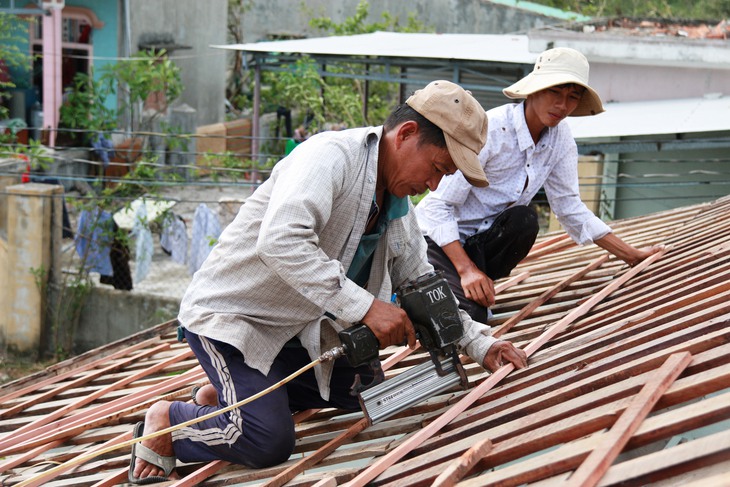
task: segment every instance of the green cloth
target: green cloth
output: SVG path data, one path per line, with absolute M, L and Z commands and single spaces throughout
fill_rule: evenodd
M 289 155 L 300 142 L 299 142 L 294 139 L 288 139 L 285 146 L 285 155 Z
M 347 272 L 347 277 L 362 287 L 367 284 L 372 264 L 373 255 L 381 238 L 385 232 L 390 221 L 403 217 L 408 213 L 408 197 L 398 198 L 386 193 L 383 211 L 379 214 L 377 223 L 374 230 L 370 233 L 362 236 L 357 249 L 353 260 Z M 375 195 L 373 198 L 373 204 L 375 204 Z

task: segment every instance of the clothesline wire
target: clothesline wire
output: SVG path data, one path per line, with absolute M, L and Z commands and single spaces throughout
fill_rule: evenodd
M 168 197 L 164 195 L 152 195 L 148 194 L 143 196 L 129 197 L 115 197 L 115 202 L 124 203 L 129 203 L 135 200 L 142 198 L 152 201 L 169 201 L 178 204 L 208 204 L 215 205 L 225 203 L 243 203 L 246 198 L 225 200 L 217 199 Z M 625 202 L 633 201 L 678 200 L 695 200 L 700 199 L 705 200 L 721 198 L 727 196 L 727 192 L 719 192 L 715 194 L 688 195 L 686 194 L 663 194 L 660 196 L 625 196 L 620 199 Z M 37 195 L 37 197 L 50 199 L 62 196 L 66 199 L 77 200 L 97 200 L 98 196 L 80 195 L 68 193 L 61 195 Z M 602 198 L 583 198 L 582 201 L 586 203 L 605 202 L 610 200 L 604 197 Z M 548 199 L 537 197 L 533 199 L 533 203 L 542 204 L 548 204 Z M 0 195 L 5 196 L 13 194 L 3 190 Z M 637 184 L 634 188 L 640 188 L 645 185 Z M 730 184 L 730 181 L 725 181 L 724 184 Z

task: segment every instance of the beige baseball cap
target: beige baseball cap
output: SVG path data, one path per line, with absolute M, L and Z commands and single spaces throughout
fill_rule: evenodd
M 478 154 L 486 143 L 488 122 L 486 112 L 470 92 L 452 82 L 444 80 L 438 80 L 430 83 L 424 88 L 416 91 L 405 101 L 408 105 L 438 127 L 444 132 L 447 148 L 456 166 L 463 174 L 469 183 L 478 187 L 486 187 L 489 183 L 478 159 Z
M 544 51 L 538 58 L 532 72 L 512 85 L 502 91 L 510 99 L 524 99 L 529 95 L 550 87 L 572 83 L 582 86 L 586 89 L 578 105 L 570 116 L 586 116 L 599 114 L 605 111 L 598 93 L 589 86 L 589 63 L 583 54 L 576 50 L 569 48 L 555 48 Z

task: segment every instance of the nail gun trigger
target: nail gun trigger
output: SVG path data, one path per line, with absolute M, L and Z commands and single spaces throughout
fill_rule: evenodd
M 370 383 L 366 385 L 362 384 L 360 374 L 356 374 L 353 384 L 349 393 L 353 396 L 357 396 L 362 392 L 370 388 L 378 385 L 384 381 L 384 373 L 379 359 L 372 359 L 368 365 L 373 373 L 373 377 Z

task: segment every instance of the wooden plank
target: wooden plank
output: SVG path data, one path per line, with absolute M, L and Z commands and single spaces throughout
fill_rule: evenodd
M 495 284 L 495 295 L 500 295 L 498 294 L 503 293 L 508 289 L 525 280 L 530 277 L 530 271 L 523 271 L 515 276 L 510 278 L 505 281 L 501 282 Z
M 328 475 L 318 482 L 312 485 L 312 487 L 335 487 L 338 485 L 336 477 L 331 475 Z
M 57 364 L 52 365 L 43 370 L 0 386 L 0 390 L 6 394 L 15 396 L 19 388 L 33 387 L 37 384 L 41 384 L 47 380 L 53 381 L 53 377 L 60 376 L 67 377 L 67 372 L 73 373 L 80 368 L 84 368 L 90 363 L 103 363 L 111 357 L 125 350 L 136 350 L 140 341 L 150 344 L 157 344 L 162 340 L 162 336 L 173 331 L 177 325 L 177 320 L 175 319 L 146 329 L 131 335 L 73 357 Z
M 446 412 L 430 424 L 406 439 L 390 452 L 373 463 L 346 485 L 350 487 L 361 487 L 379 475 L 414 448 L 430 437 L 464 411 L 474 402 L 516 368 L 510 362 L 493 373 L 484 381 L 473 389 Z M 625 282 L 642 271 L 653 262 L 661 258 L 666 251 L 661 251 L 654 254 L 611 283 L 544 333 L 524 349 L 528 357 L 536 351 L 550 339 L 560 333 L 574 320 L 588 312 L 591 306 L 599 302 Z
M 688 471 L 663 481 L 655 482 L 655 487 L 672 487 L 679 484 L 683 487 L 728 487 L 728 472 L 730 472 L 730 458 L 707 466 L 691 465 L 692 469 Z
M 624 311 L 617 309 L 613 311 L 605 310 L 587 320 L 581 320 L 580 326 L 565 334 L 560 342 L 560 347 L 553 347 L 553 352 L 566 347 L 573 347 L 575 342 L 580 340 L 588 334 L 597 334 L 607 337 L 619 334 L 626 328 L 630 327 L 636 330 L 649 329 L 659 325 L 668 319 L 675 319 L 683 313 L 688 315 L 694 308 L 699 309 L 712 307 L 727 303 L 730 292 L 730 279 L 721 279 L 715 283 L 715 277 L 711 276 L 708 281 L 700 281 L 696 287 L 687 287 L 679 294 L 664 294 L 660 290 L 637 299 Z M 730 277 L 730 273 L 720 271 L 720 274 Z M 617 322 L 624 323 L 620 328 L 614 326 Z M 603 341 L 596 337 L 595 344 Z
M 645 485 L 649 485 L 655 480 L 662 478 L 670 478 L 676 474 L 706 465 L 730 461 L 730 437 L 725 430 L 705 437 L 698 438 L 640 457 L 627 460 L 611 467 L 599 484 L 603 486 L 624 484 L 630 481 L 634 483 L 641 482 Z M 654 429 L 662 427 L 661 422 L 655 421 Z M 727 487 L 727 470 L 725 479 Z M 724 406 L 727 410 L 728 403 Z M 678 485 L 688 485 L 683 483 Z
M 26 396 L 36 391 L 81 373 L 85 371 L 93 369 L 118 359 L 138 350 L 146 347 L 153 343 L 157 343 L 159 340 L 151 339 L 131 346 L 125 349 L 120 350 L 109 356 L 95 360 L 77 368 L 70 369 L 62 373 L 36 382 L 24 387 L 8 393 L 0 397 L 0 404 L 4 404 L 15 398 Z M 0 418 L 5 417 L 4 410 Z
M 589 355 L 578 355 L 571 361 L 566 359 L 564 364 L 560 355 L 552 359 L 556 364 L 553 371 L 502 387 L 499 395 L 489 394 L 480 400 L 480 405 L 470 410 L 469 417 L 455 419 L 449 426 L 453 428 L 466 427 L 477 421 L 481 424 L 499 420 L 499 414 L 515 414 L 518 410 L 523 414 L 535 414 L 546 408 L 558 405 L 567 400 L 607 386 L 616 381 L 650 371 L 657 367 L 672 353 L 689 352 L 695 355 L 718 346 L 727 344 L 730 337 L 728 326 L 730 316 L 711 324 L 702 323 L 685 329 L 681 329 L 670 335 L 661 334 L 662 338 L 651 341 L 651 347 L 647 347 L 646 340 L 654 337 L 650 334 L 645 337 L 636 337 L 636 342 L 627 344 L 616 343 L 612 346 L 591 351 Z M 588 367 L 580 369 L 580 363 L 587 361 L 592 364 Z M 674 329 L 671 324 L 666 326 L 668 330 Z
M 41 445 L 34 449 L 30 450 L 24 454 L 8 458 L 7 458 L 2 462 L 0 462 L 0 473 L 4 472 L 23 464 L 35 458 L 41 454 L 47 451 L 57 447 L 63 444 L 61 439 Z
M 119 484 L 125 483 L 128 479 L 128 469 L 126 468 L 116 472 L 93 484 L 92 483 L 92 487 L 112 487 Z
M 691 211 L 669 212 L 655 225 L 654 218 L 618 225 L 633 242 L 665 241 L 675 246 L 659 263 L 643 271 L 641 278 L 627 282 L 532 355 L 529 368 L 507 376 L 465 411 L 371 483 L 375 485 L 427 486 L 474 442 L 489 437 L 494 448 L 476 468 L 500 467 L 496 476 L 488 474 L 460 485 L 479 485 L 499 483 L 535 482 L 542 487 L 560 484 L 598 444 L 573 435 L 590 434 L 600 438 L 599 429 L 611 427 L 627 403 L 618 387 L 624 384 L 633 395 L 641 388 L 641 377 L 630 376 L 657 367 L 662 356 L 684 349 L 698 354 L 685 373 L 691 375 L 677 381 L 655 406 L 676 408 L 647 418 L 625 446 L 629 450 L 730 416 L 730 406 L 704 396 L 727 386 L 730 334 L 720 329 L 727 326 L 730 292 L 712 279 L 727 281 L 730 198 L 722 206 L 715 203 Z M 342 483 L 355 479 L 358 469 L 343 462 L 376 458 L 399 444 L 399 436 L 426 426 L 464 393 L 435 397 L 392 420 L 362 431 L 347 448 L 339 448 L 322 460 L 318 470 L 301 474 L 286 485 L 293 487 L 311 486 L 327 477 Z M 530 279 L 499 296 L 492 325 L 502 323 L 589 261 L 604 254 L 602 250 L 589 246 L 556 251 L 518 267 L 517 271 L 530 271 Z M 595 292 L 628 270 L 622 263 L 613 260 L 550 299 L 510 330 L 508 338 L 523 347 L 565 316 Z M 0 474 L 1 481 L 15 483 L 48 468 L 41 462 L 64 462 L 124 427 L 114 414 L 85 432 L 64 440 L 64 448 L 39 453 L 35 458 L 20 460 L 20 468 L 13 467 L 13 478 Z M 297 451 L 303 455 L 326 444 L 357 421 L 335 409 L 311 413 L 297 429 Z M 66 407 L 74 395 L 92 394 L 107 383 L 129 376 L 113 373 L 0 422 L 2 431 L 11 431 L 61 407 Z M 118 483 L 127 475 L 119 456 L 106 456 L 46 483 L 50 487 L 85 485 L 119 474 Z M 705 475 L 702 465 L 720 465 L 723 450 L 715 450 L 692 463 L 671 462 L 667 455 L 664 467 L 650 471 L 641 481 L 662 486 L 693 478 L 683 472 Z M 206 485 L 228 485 L 241 482 L 264 482 L 286 468 L 249 469 L 232 466 L 205 480 Z M 531 448 L 560 443 L 560 437 L 572 443 L 560 446 L 560 453 L 519 467 L 519 472 L 505 463 L 517 460 Z M 643 447 L 633 468 L 621 482 L 631 484 L 649 464 Z M 386 374 L 393 375 L 423 359 L 421 352 L 407 356 Z M 464 361 L 471 383 L 478 384 L 484 377 L 474 363 Z M 528 441 L 524 436 L 533 418 L 540 433 Z M 135 382 L 130 392 L 158 383 L 145 379 Z M 552 410 L 543 416 L 536 398 L 545 398 Z M 568 412 L 582 411 L 580 419 L 561 417 L 560 405 Z M 138 408 L 121 419 L 127 422 L 140 415 Z M 117 398 L 119 392 L 109 392 L 99 402 Z M 608 470 L 606 477 L 627 462 L 623 460 Z M 175 368 L 180 371 L 195 365 L 192 361 Z M 701 230 L 689 219 L 696 214 Z M 410 472 L 405 476 L 396 475 L 402 468 Z M 624 381 L 610 385 L 611 379 Z
M 0 412 L 0 420 L 10 417 L 32 406 L 47 400 L 67 390 L 79 387 L 92 381 L 97 378 L 127 366 L 143 358 L 147 358 L 171 347 L 169 344 L 164 343 L 152 349 L 148 350 L 143 350 L 139 354 L 130 356 L 123 360 L 118 361 L 106 367 L 94 371 L 71 381 L 62 383 L 55 387 L 48 390 L 41 394 L 35 395 L 31 398 L 21 403 L 15 405 L 6 410 Z M 56 414 L 57 418 L 66 413 Z
M 17 487 L 34 487 L 42 485 L 50 479 L 55 477 L 75 466 L 86 462 L 102 454 L 152 438 L 168 434 L 174 431 L 237 408 L 266 394 L 286 383 L 305 372 L 311 369 L 320 363 L 321 358 L 314 361 L 273 385 L 239 402 L 223 407 L 216 411 L 202 415 L 191 420 L 136 438 L 107 447 L 97 451 L 76 457 L 41 474 L 19 483 Z
M 453 421 L 449 426 L 456 425 L 461 429 L 453 429 L 436 440 L 432 439 L 412 451 L 410 455 L 424 455 L 439 447 L 462 439 L 469 434 L 479 434 L 489 429 L 492 442 L 503 441 L 516 435 L 549 425 L 565 418 L 574 418 L 607 402 L 638 392 L 641 386 L 641 379 L 631 376 L 636 373 L 646 373 L 658 367 L 670 354 L 685 351 L 698 351 L 716 346 L 720 335 L 726 342 L 730 337 L 730 331 L 721 323 L 717 332 L 708 334 L 698 330 L 695 340 L 687 340 L 680 337 L 677 341 L 682 345 L 662 347 L 657 345 L 658 352 L 651 355 L 642 354 L 639 345 L 632 355 L 612 354 L 610 349 L 606 351 L 612 362 L 596 369 L 597 375 L 591 375 L 589 370 L 577 376 L 570 365 L 556 384 L 565 384 L 561 390 L 547 383 L 538 382 L 537 387 L 507 391 L 509 400 L 503 403 L 511 408 L 507 409 L 496 400 L 487 398 L 487 403 L 479 409 L 471 409 L 468 414 Z M 689 397 L 697 397 L 725 387 L 730 379 L 730 366 L 723 376 L 713 377 L 711 382 L 701 384 L 694 394 L 688 391 L 667 406 L 685 400 Z M 550 446 L 539 442 L 549 440 L 550 436 L 542 431 L 541 436 L 521 441 L 520 448 L 527 444 L 538 449 Z M 399 476 L 389 471 L 377 478 L 386 481 Z M 407 463 L 401 462 L 398 471 L 407 471 L 409 467 Z M 710 361 L 717 363 L 714 353 L 707 352 Z M 515 458 L 499 458 L 498 464 Z M 609 427 L 614 421 L 610 415 L 611 424 L 601 424 L 600 427 Z M 485 469 L 496 465 L 492 463 L 480 466 Z M 560 437 L 560 441 L 569 441 L 575 438 Z M 726 358 L 730 345 L 724 345 Z M 420 459 L 413 464 L 416 469 Z M 698 362 L 700 368 L 706 366 Z M 624 377 L 628 379 L 617 383 Z
M 170 487 L 195 487 L 201 484 L 204 480 L 217 473 L 230 464 L 228 461 L 216 460 L 207 463 L 203 466 L 192 473 L 170 484 Z
M 564 279 L 554 286 L 544 292 L 537 298 L 532 301 L 515 315 L 511 317 L 492 333 L 494 337 L 500 337 L 511 329 L 515 325 L 528 316 L 535 310 L 571 284 L 585 276 L 589 272 L 599 267 L 608 260 L 608 256 L 604 255 Z
M 528 262 L 550 254 L 576 245 L 575 244 L 566 233 L 557 236 L 535 244 L 523 261 L 524 262 Z
M 693 358 L 689 353 L 678 353 L 670 356 L 665 363 L 645 385 L 612 427 L 602 442 L 583 462 L 570 478 L 568 485 L 572 487 L 595 487 L 619 454 L 664 393 L 684 370 Z
M 368 426 L 368 421 L 364 418 L 357 423 L 316 451 L 283 471 L 267 482 L 262 485 L 265 487 L 280 487 L 287 483 L 306 469 L 310 468 L 318 463 L 336 449 L 346 442 L 350 440 Z
M 492 449 L 492 444 L 489 438 L 485 438 L 470 448 L 456 460 L 450 463 L 447 467 L 434 481 L 432 487 L 453 487 L 464 475 L 468 473 L 471 468 Z
M 60 423 L 50 424 L 55 420 L 83 405 L 87 404 L 100 397 L 106 392 L 122 387 L 133 381 L 146 376 L 163 370 L 169 365 L 184 359 L 190 356 L 193 353 L 189 350 L 184 352 L 152 366 L 119 382 L 101 390 L 101 394 L 92 394 L 84 397 L 75 403 L 60 409 L 20 428 L 15 431 L 10 438 L 0 440 L 0 451 L 13 446 L 20 444 L 27 439 L 31 439 L 36 438 L 48 431 L 61 426 Z M 71 423 L 78 419 L 78 416 L 82 416 L 84 420 L 93 417 L 93 412 L 85 411 L 79 414 L 65 418 L 65 423 Z M 102 406 L 106 409 L 107 405 Z
M 631 334 L 622 334 L 616 335 L 608 334 L 585 345 L 572 347 L 570 342 L 561 344 L 560 353 L 551 353 L 548 361 L 543 354 L 536 355 L 536 361 L 530 363 L 530 374 L 523 374 L 515 380 L 515 384 L 510 383 L 510 387 L 516 387 L 547 380 L 550 376 L 536 377 L 535 372 L 548 368 L 553 370 L 552 375 L 558 375 L 560 371 L 572 368 L 579 370 L 584 367 L 587 359 L 591 367 L 604 366 L 603 362 L 598 362 L 602 358 L 607 359 L 611 356 L 632 348 L 638 343 L 648 343 L 652 340 L 660 340 L 648 346 L 656 348 L 669 345 L 662 342 L 659 337 L 671 334 L 677 329 L 689 328 L 687 338 L 694 336 L 691 332 L 702 333 L 705 327 L 693 328 L 707 321 L 712 325 L 707 331 L 721 327 L 717 320 L 726 321 L 728 310 L 726 297 L 721 295 L 697 302 L 694 309 L 679 313 L 673 312 L 666 316 L 662 314 L 649 320 L 641 321 L 631 328 Z M 586 348 L 596 349 L 588 358 L 578 358 L 586 354 Z M 509 393 L 509 389 L 501 388 L 504 394 Z
M 49 441 L 69 438 L 93 428 L 145 408 L 145 403 L 138 402 L 148 400 L 157 401 L 162 393 L 170 390 L 174 390 L 196 381 L 203 377 L 204 373 L 198 366 L 186 373 L 166 380 L 161 383 L 149 387 L 142 391 L 97 407 L 93 410 L 72 416 L 41 427 L 44 436 L 37 438 L 28 438 L 28 433 L 32 433 L 38 430 L 22 434 L 22 443 L 10 442 L 0 453 L 6 455 L 28 450 Z
M 631 269 L 622 276 L 614 280 L 570 313 L 526 347 L 525 351 L 529 357 L 551 339 L 563 331 L 573 322 L 583 315 L 587 314 L 590 309 L 608 296 L 614 291 L 619 288 L 626 282 L 643 271 L 647 267 L 662 257 L 667 251 L 663 250 L 652 255 Z
M 564 434 L 571 428 L 583 428 L 586 434 L 603 427 L 601 422 L 586 430 L 589 421 L 593 421 L 592 417 L 603 417 L 603 423 L 609 421 L 608 427 L 615 422 L 615 416 L 621 413 L 622 409 L 629 404 L 630 399 L 623 399 L 613 405 L 608 405 L 588 411 L 584 414 L 563 420 L 562 424 L 553 424 L 532 430 L 526 433 L 501 442 L 490 432 L 496 448 L 479 464 L 478 469 L 486 470 L 492 467 L 539 451 L 551 443 L 557 445 L 566 445 L 548 456 L 524 461 L 507 468 L 476 477 L 464 485 L 517 485 L 524 482 L 535 482 L 540 479 L 576 468 L 583 459 L 602 443 L 603 435 L 594 435 L 579 441 Z M 730 393 L 726 393 L 692 405 L 688 408 L 674 409 L 646 419 L 634 436 L 636 441 L 632 440 L 632 448 L 652 443 L 661 438 L 668 439 L 674 435 L 723 420 L 730 416 Z M 681 387 L 694 387 L 698 377 L 688 377 L 677 382 L 670 390 Z M 682 463 L 687 456 L 683 455 L 675 459 L 675 463 Z M 702 398 L 702 389 L 700 385 L 695 397 Z M 622 468 L 623 462 L 609 469 L 609 475 L 615 468 Z M 651 460 L 646 460 L 647 468 L 653 464 Z M 632 478 L 630 474 L 625 478 Z

